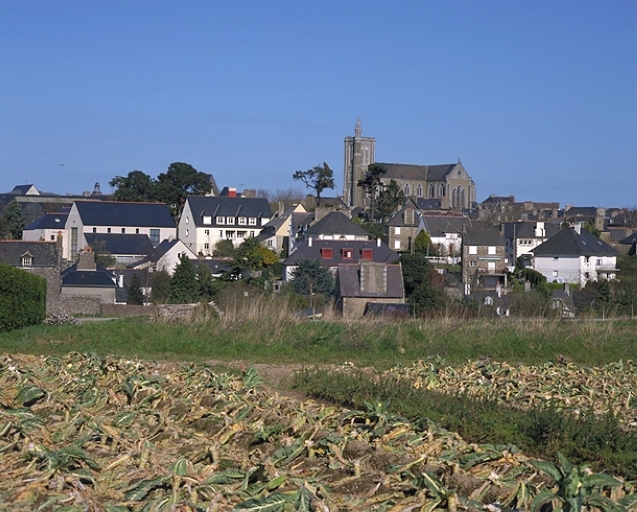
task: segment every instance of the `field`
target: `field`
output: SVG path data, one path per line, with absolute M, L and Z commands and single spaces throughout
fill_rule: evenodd
M 0 335 L 0 441 L 4 476 L 0 481 L 0 502 L 5 510 L 256 510 L 492 510 L 501 507 L 575 510 L 584 503 L 602 510 L 629 510 L 636 499 L 637 444 L 634 440 L 637 370 L 634 364 L 637 323 L 628 321 L 598 322 L 500 322 L 439 320 L 398 323 L 372 322 L 303 322 L 247 319 L 239 321 L 206 319 L 186 325 L 127 320 L 76 325 L 39 326 Z

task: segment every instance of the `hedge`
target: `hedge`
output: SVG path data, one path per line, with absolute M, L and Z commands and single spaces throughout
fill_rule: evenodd
M 0 332 L 18 329 L 30 325 L 41 323 L 46 318 L 46 279 L 6 264 L 0 264 Z

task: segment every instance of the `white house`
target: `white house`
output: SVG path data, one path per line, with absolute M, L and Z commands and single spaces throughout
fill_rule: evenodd
M 51 212 L 47 213 L 42 217 L 24 228 L 22 234 L 22 240 L 29 241 L 38 241 L 57 242 L 58 238 L 61 237 L 64 245 L 65 239 L 64 234 L 66 222 L 69 212 L 67 211 Z
M 85 234 L 90 233 L 136 234 L 147 235 L 153 246 L 157 246 L 163 240 L 176 238 L 176 228 L 175 223 L 166 205 L 161 203 L 148 203 L 105 201 L 74 201 L 66 221 L 65 229 L 68 242 L 63 250 L 63 258 L 72 261 L 76 259 L 80 250 L 88 246 Z
M 240 245 L 246 238 L 258 236 L 265 225 L 270 221 L 272 214 L 268 201 L 262 198 L 250 198 L 226 196 L 205 197 L 201 196 L 188 196 L 179 223 L 178 238 L 193 252 L 198 255 L 212 255 L 216 243 L 222 240 L 230 240 L 235 247 Z
M 574 228 L 563 229 L 543 243 L 531 251 L 534 256 L 534 269 L 544 275 L 548 282 L 564 282 L 583 286 L 590 280 L 597 280 L 601 278 L 614 279 L 617 273 L 616 256 L 620 253 L 586 230 L 581 229 L 581 225 L 577 224 Z
M 176 267 L 180 262 L 181 255 L 185 255 L 190 259 L 195 259 L 196 255 L 180 240 L 174 239 L 172 240 L 164 240 L 147 256 L 143 259 L 128 266 L 129 269 L 149 269 L 149 271 L 159 271 L 164 270 L 172 275 Z

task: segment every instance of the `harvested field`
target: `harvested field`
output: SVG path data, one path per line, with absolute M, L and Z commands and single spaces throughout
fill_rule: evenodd
M 454 510 L 494 510 L 505 506 L 527 509 L 556 495 L 560 488 L 546 463 L 531 461 L 513 446 L 467 444 L 458 435 L 433 426 L 419 430 L 403 418 L 387 412 L 383 403 L 370 404 L 367 411 L 354 411 L 282 395 L 262 384 L 260 375 L 252 366 L 235 375 L 218 372 L 211 364 L 167 364 L 71 353 L 63 357 L 5 356 L 0 359 L 0 450 L 4 475 L 0 480 L 0 507 L 4 510 L 130 511 L 207 510 L 300 511 L 375 510 L 379 511 Z M 579 475 L 589 495 L 603 504 L 620 503 L 618 510 L 626 510 L 635 499 L 632 484 L 603 475 L 592 475 L 573 467 L 568 476 Z M 416 384 L 421 375 L 405 373 Z

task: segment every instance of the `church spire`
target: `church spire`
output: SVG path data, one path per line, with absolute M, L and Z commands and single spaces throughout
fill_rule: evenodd
M 356 138 L 360 138 L 362 135 L 362 129 L 359 116 L 357 116 L 357 119 L 355 129 L 355 136 Z

